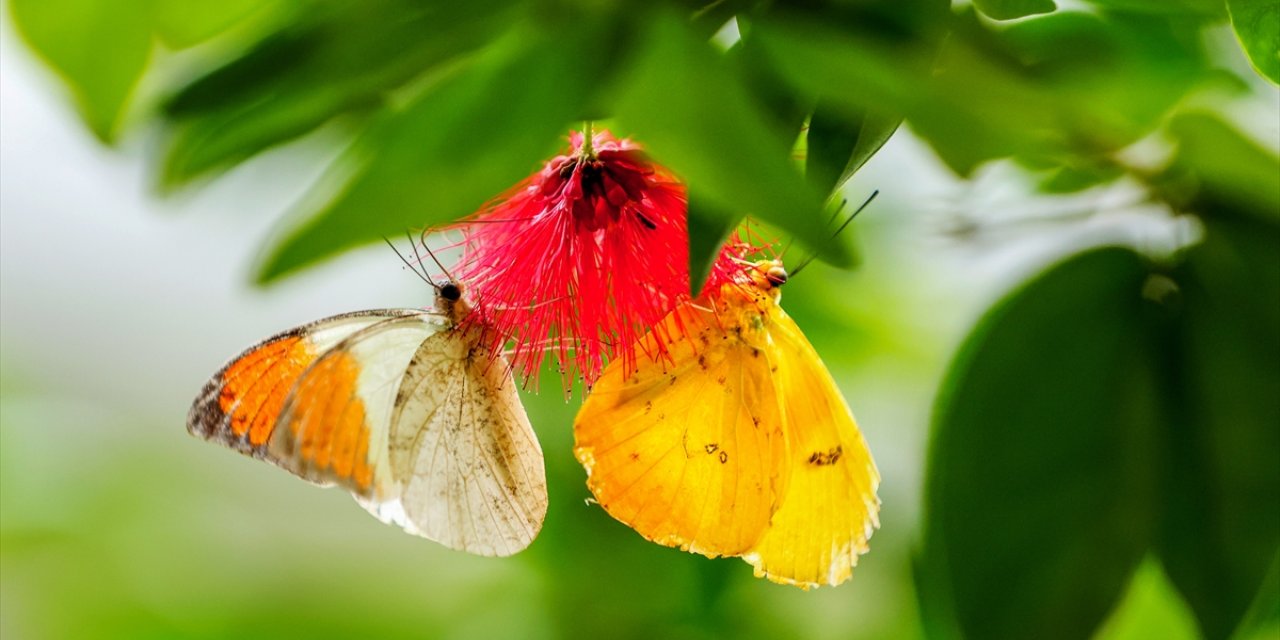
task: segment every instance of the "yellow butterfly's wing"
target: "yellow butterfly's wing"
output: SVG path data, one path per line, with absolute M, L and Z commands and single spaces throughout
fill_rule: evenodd
M 743 558 L 755 566 L 757 575 L 778 582 L 805 587 L 840 584 L 849 578 L 859 555 L 867 550 L 867 540 L 878 525 L 879 501 L 875 493 L 881 479 L 847 403 L 814 349 L 795 323 L 776 304 L 766 312 L 771 346 L 766 348 L 767 359 L 774 365 L 773 383 L 776 387 L 789 447 L 788 468 L 790 479 L 786 496 L 762 539 Z
M 654 542 L 713 556 L 742 554 L 752 547 L 763 533 L 786 485 L 782 472 L 787 452 L 766 356 L 745 341 L 734 325 L 686 303 L 669 315 L 637 345 L 643 352 L 658 353 L 654 335 L 687 337 L 669 342 L 669 360 L 638 359 L 638 369 L 627 376 L 620 359 L 608 365 L 575 419 L 575 453 L 588 472 L 588 486 L 602 507 L 611 515 Z
M 403 487 L 400 501 L 405 527 L 454 549 L 487 556 L 509 556 L 527 547 L 539 533 L 547 510 L 547 489 L 542 451 L 518 396 L 506 360 L 500 355 L 491 355 L 481 342 L 480 330 L 457 329 L 432 336 L 423 342 L 406 369 L 392 419 L 389 446 L 392 472 Z

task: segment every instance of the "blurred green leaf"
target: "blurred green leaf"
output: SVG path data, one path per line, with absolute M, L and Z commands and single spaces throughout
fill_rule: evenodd
M 154 28 L 161 41 L 171 48 L 182 49 L 196 45 L 224 32 L 254 14 L 274 12 L 283 0 L 221 0 L 217 2 L 191 2 L 187 0 L 153 0 Z
M 1181 406 L 1170 426 L 1170 456 L 1166 476 L 1166 509 L 1159 546 L 1167 571 L 1193 609 L 1207 638 L 1227 638 L 1235 631 L 1263 581 L 1266 572 L 1280 548 L 1280 473 L 1274 456 L 1257 453 L 1280 451 L 1280 296 L 1280 230 L 1254 220 L 1207 218 L 1205 241 L 1191 250 L 1176 276 L 1181 289 L 1184 314 L 1173 352 L 1181 357 L 1166 368 L 1178 390 L 1169 396 Z
M 1101 8 L 1118 12 L 1174 16 L 1196 19 L 1214 19 L 1226 15 L 1223 0 L 1088 0 L 1086 1 Z
M 346 165 L 354 168 L 354 176 L 334 199 L 277 243 L 259 271 L 258 282 L 266 282 L 346 249 L 409 229 L 446 223 L 468 214 L 527 175 L 554 148 L 557 135 L 562 134 L 600 72 L 596 50 L 609 35 L 607 28 L 584 28 L 552 37 L 549 25 L 523 25 L 483 52 L 480 58 L 426 89 L 404 109 L 375 123 L 348 155 Z
M 1135 572 L 1124 597 L 1099 632 L 1093 636 L 1095 640 L 1198 640 L 1200 636 L 1194 617 L 1169 580 L 1158 561 L 1149 555 Z
M 820 215 L 821 203 L 790 161 L 790 144 L 771 127 L 766 116 L 749 95 L 740 77 L 709 44 L 695 36 L 682 18 L 661 12 L 650 27 L 625 87 L 617 99 L 616 116 L 630 134 L 643 141 L 654 157 L 686 181 L 691 197 L 703 198 L 712 207 L 758 218 L 788 232 L 835 264 L 846 265 L 850 258 L 842 245 L 828 243 Z
M 1255 69 L 1263 76 L 1280 85 L 1280 0 L 1227 0 L 1226 4 L 1235 33 Z
M 1280 636 L 1280 552 L 1272 561 L 1263 583 L 1239 628 L 1235 637 L 1241 640 L 1272 638 Z
M 929 142 L 951 169 L 966 175 L 982 162 L 1001 157 L 1089 158 L 1125 147 L 1151 131 L 1164 115 L 1206 72 L 1202 54 L 1194 44 L 1196 36 L 1162 16 L 1118 16 L 1107 20 L 1077 12 L 1059 12 L 1022 21 L 996 33 L 970 13 L 958 15 L 951 24 L 953 31 L 939 55 L 919 41 L 904 45 L 878 34 L 779 17 L 757 24 L 753 32 L 793 86 L 854 110 L 871 108 L 904 114 L 910 126 Z
M 873 155 L 884 145 L 896 130 L 901 121 L 899 117 L 873 110 L 861 110 L 856 113 L 836 113 L 839 107 L 829 106 L 820 102 L 810 118 L 806 141 L 806 177 L 819 193 L 828 194 L 838 190 Z
M 1280 158 L 1274 150 L 1263 148 L 1214 115 L 1201 112 L 1179 114 L 1169 125 L 1169 133 L 1179 145 L 1174 164 L 1175 180 L 1177 171 L 1187 172 L 1183 177 L 1194 182 L 1186 188 L 1194 192 L 1190 198 L 1219 203 L 1226 206 L 1211 206 L 1199 212 L 1206 216 L 1247 215 L 1274 226 L 1280 226 Z
M 1077 153 L 1109 152 L 1124 147 L 1152 131 L 1167 111 L 1208 74 L 1196 27 L 1188 28 L 1185 22 L 1164 17 L 1123 14 L 1104 16 L 1068 11 L 1019 22 L 1000 32 L 996 44 L 1019 63 L 1023 74 L 1056 100 L 1058 125 L 1070 134 L 1068 142 Z
M 1059 166 L 1051 170 L 1038 181 L 1037 188 L 1044 193 L 1055 194 L 1075 193 L 1102 184 L 1113 181 L 1125 174 L 1122 167 L 1112 164 L 1084 164 L 1079 166 Z
M 819 25 L 780 18 L 756 25 L 754 33 L 791 82 L 803 90 L 826 97 L 848 109 L 858 111 L 874 108 L 906 114 L 911 126 L 931 143 L 948 165 L 961 174 L 968 173 L 981 162 L 1043 146 L 1053 130 L 1052 117 L 1054 109 L 1047 97 L 1037 96 L 1025 83 L 990 65 L 964 43 L 951 42 L 948 57 L 953 72 L 945 85 L 930 71 L 935 53 L 923 48 L 904 48 L 865 34 L 838 31 Z
M 152 46 L 150 1 L 146 0 L 14 0 L 9 4 L 18 30 L 28 43 L 69 85 L 82 116 L 93 132 L 101 141 L 109 143 L 114 140 L 124 107 L 147 64 Z
M 1154 485 L 1152 436 L 1159 419 L 1141 291 L 1149 270 L 1141 258 L 1128 249 L 1104 248 L 1075 256 L 1050 269 L 1002 300 L 980 321 L 952 365 L 938 401 L 926 483 L 926 527 L 921 589 L 942 589 L 942 594 L 922 593 L 921 598 L 949 597 L 959 629 L 974 638 L 1087 638 L 1111 610 L 1148 545 Z M 946 621 L 929 621 L 929 628 L 946 628 Z
M 699 197 L 691 195 L 689 199 L 687 220 L 689 241 L 689 272 L 692 291 L 691 295 L 695 297 L 700 294 L 710 272 L 711 266 L 719 255 L 724 242 L 741 220 L 741 216 L 735 215 L 732 211 L 719 208 Z
M 424 4 L 402 0 L 380 0 L 372 2 L 328 4 L 264 40 L 245 54 L 191 83 L 170 101 L 167 111 L 174 128 L 162 169 L 162 185 L 177 186 L 205 174 L 234 165 L 274 145 L 296 138 L 343 114 L 366 114 L 383 105 L 390 91 L 479 46 L 510 23 L 512 12 L 504 11 L 506 0 L 493 0 L 480 4 Z
M 975 6 L 985 15 L 998 20 L 1005 20 L 1052 12 L 1057 8 L 1053 0 L 974 0 Z

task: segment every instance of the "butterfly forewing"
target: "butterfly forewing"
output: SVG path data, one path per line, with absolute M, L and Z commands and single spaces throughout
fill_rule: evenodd
M 674 365 L 639 357 L 637 370 L 628 377 L 617 361 L 605 370 L 575 420 L 576 455 L 588 470 L 588 484 L 598 501 L 610 514 L 653 541 L 713 556 L 743 554 L 761 537 L 784 489 L 783 466 L 786 444 L 765 357 L 709 313 L 686 305 L 663 321 L 645 340 L 652 341 L 655 332 L 688 337 L 668 345 Z
M 391 416 L 404 373 L 414 353 L 426 339 L 450 331 L 442 318 L 424 312 L 385 318 L 347 336 L 314 360 L 298 378 L 289 393 L 268 446 L 273 461 L 311 482 L 341 485 L 356 495 L 374 502 L 395 499 L 399 493 L 388 465 L 388 438 Z
M 255 457 L 273 460 L 266 446 L 277 425 L 277 419 L 298 377 L 321 355 L 352 334 L 387 319 L 422 314 L 416 309 L 394 309 L 348 313 L 327 318 L 277 334 L 244 351 L 211 377 L 193 403 L 188 416 L 187 428 L 193 434 Z

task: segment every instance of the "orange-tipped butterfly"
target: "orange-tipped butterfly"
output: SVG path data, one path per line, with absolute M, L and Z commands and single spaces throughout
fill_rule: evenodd
M 654 335 L 684 337 L 667 341 L 667 359 L 640 359 L 637 369 L 626 372 L 618 359 L 607 367 L 575 419 L 576 455 L 588 472 L 588 486 L 605 511 L 653 542 L 711 556 L 739 556 L 753 565 L 757 576 L 803 587 L 838 584 L 848 579 L 878 522 L 878 472 L 848 405 L 813 347 L 778 304 L 787 274 L 778 260 L 752 263 L 740 279 L 676 308 L 635 347 L 642 353 L 659 353 Z
M 341 485 L 376 517 L 451 548 L 481 555 L 507 556 L 526 548 L 539 533 L 548 504 L 542 452 L 518 396 L 504 356 L 489 351 L 483 325 L 461 322 L 470 310 L 459 283 L 447 280 L 436 287 L 435 311 L 399 309 L 354 312 L 324 319 L 271 336 L 233 359 L 209 380 L 191 407 L 187 428 L 192 434 L 277 465 L 317 485 Z

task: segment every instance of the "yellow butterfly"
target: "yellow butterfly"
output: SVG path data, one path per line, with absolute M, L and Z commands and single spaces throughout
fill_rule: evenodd
M 507 556 L 526 548 L 540 531 L 548 504 L 543 455 L 515 389 L 505 357 L 489 352 L 482 325 L 461 322 L 470 311 L 460 284 L 450 281 L 436 285 L 436 310 L 400 309 L 355 312 L 331 317 L 280 333 L 246 350 L 210 378 L 190 409 L 187 428 L 192 434 L 273 463 L 315 484 L 342 486 L 376 517 L 451 548 L 487 556 Z
M 605 511 L 653 542 L 711 556 L 739 556 L 754 566 L 756 575 L 806 588 L 846 581 L 878 522 L 878 472 L 851 412 L 814 348 L 778 304 L 787 273 L 778 260 L 753 263 L 742 279 L 676 308 L 635 347 L 643 353 L 660 353 L 657 336 L 667 338 L 668 359 L 640 359 L 635 371 L 625 371 L 617 359 L 605 370 L 575 419 L 575 454 L 587 471 L 589 488 Z

